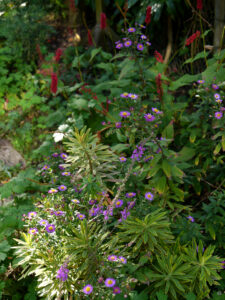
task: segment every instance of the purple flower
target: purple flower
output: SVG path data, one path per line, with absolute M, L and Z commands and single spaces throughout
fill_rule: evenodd
M 146 120 L 146 121 L 151 122 L 155 120 L 155 116 L 149 113 L 147 114 L 145 114 L 144 117 Z
M 62 153 L 61 152 L 60 157 L 65 160 L 67 158 L 67 154 L 66 153 Z
M 119 256 L 119 259 L 121 263 L 126 264 L 127 263 L 127 259 L 122 256 Z
M 118 114 L 123 118 L 126 118 L 130 116 L 130 112 L 126 111 L 122 111 Z
M 45 228 L 48 233 L 52 233 L 55 232 L 55 225 L 53 224 L 48 224 Z
M 218 103 L 222 103 L 222 101 L 223 100 L 219 99 L 214 100 Z
M 215 112 L 215 118 L 220 119 L 222 118 L 223 114 L 222 112 Z
M 112 207 L 108 207 L 107 210 L 103 211 L 104 219 L 107 220 L 108 220 L 109 216 L 113 216 L 113 208 Z
M 186 218 L 192 222 L 194 222 L 195 221 L 193 217 L 191 216 L 189 216 Z
M 145 198 L 150 201 L 152 201 L 154 199 L 154 195 L 150 192 L 148 192 L 145 194 Z
M 63 211 L 56 211 L 53 213 L 57 216 L 61 216 L 65 214 L 65 212 Z
M 202 84 L 206 82 L 203 80 L 198 80 L 197 82 L 198 84 Z
M 72 199 L 71 202 L 73 202 L 75 204 L 79 204 L 81 202 L 77 199 Z
M 137 30 L 135 28 L 131 27 L 129 29 L 128 27 L 128 32 L 131 33 L 135 32 Z
M 219 88 L 219 86 L 215 84 L 212 84 L 212 88 L 215 90 L 218 90 Z
M 68 277 L 69 269 L 66 268 L 66 265 L 62 265 L 58 271 L 57 270 L 57 274 L 56 278 L 64 282 L 65 281 L 69 278 Z
M 138 95 L 135 94 L 129 93 L 128 97 L 134 100 L 138 98 Z
M 118 208 L 122 206 L 123 205 L 123 201 L 120 199 L 118 199 L 115 203 L 115 207 Z
M 108 255 L 108 260 L 111 261 L 117 261 L 117 256 L 115 255 L 110 255 L 109 257 Z
M 143 34 L 141 35 L 141 39 L 147 39 L 147 36 Z
M 48 225 L 48 221 L 44 219 L 40 221 L 39 220 L 39 224 L 42 226 L 47 226 Z
M 147 46 L 151 46 L 151 43 L 147 41 L 146 44 Z
M 128 209 L 131 209 L 135 206 L 136 202 L 134 201 L 129 201 L 127 203 L 128 205 Z
M 127 209 L 126 207 L 122 212 L 121 210 L 121 219 L 119 219 L 119 222 L 123 221 L 121 220 L 126 220 L 127 218 L 130 214 L 130 213 Z
M 119 158 L 120 162 L 126 162 L 127 159 L 125 157 L 121 157 Z
M 125 48 L 126 47 L 130 47 L 132 45 L 132 41 L 130 40 L 126 40 L 124 43 Z
M 92 199 L 91 200 L 90 199 L 88 203 L 91 205 L 94 205 L 97 201 L 98 200 Z
M 125 92 L 121 94 L 120 93 L 120 97 L 124 98 L 128 98 L 129 94 L 130 93 Z
M 101 208 L 98 206 L 96 207 L 92 207 L 89 211 L 89 215 L 91 216 L 95 216 L 101 212 Z
M 108 287 L 113 287 L 115 285 L 116 281 L 114 278 L 107 278 L 105 281 L 105 286 Z
M 141 24 L 139 24 L 140 27 L 144 29 L 147 27 Z
M 119 287 L 113 287 L 113 294 L 117 294 L 121 293 L 121 291 Z
M 35 217 L 37 214 L 37 212 L 33 211 L 32 212 L 28 212 L 28 218 L 31 219 L 33 218 L 31 217 Z
M 216 99 L 220 99 L 220 94 L 216 93 L 215 95 L 214 93 L 214 98 Z
M 135 148 L 134 150 L 131 157 L 133 161 L 134 160 L 139 161 L 142 157 L 144 153 L 145 149 L 141 144 L 140 146 L 136 146 L 136 150 Z
M 58 192 L 58 190 L 54 188 L 51 188 L 48 192 L 48 193 L 53 194 Z
M 137 50 L 142 51 L 143 51 L 144 47 L 143 44 L 138 43 L 137 46 Z
M 116 128 L 121 128 L 122 125 L 121 122 L 116 122 L 115 125 Z
M 79 214 L 77 215 L 78 219 L 82 220 L 86 218 L 87 217 L 83 214 Z
M 62 172 L 62 174 L 61 172 L 62 176 L 70 176 L 72 174 L 69 172 Z
M 106 122 L 104 120 L 101 124 L 104 126 L 105 124 L 106 126 Z
M 83 292 L 88 295 L 93 291 L 93 286 L 89 284 L 87 285 L 83 288 Z
M 49 167 L 48 165 L 44 165 L 42 169 L 42 170 L 46 170 L 50 168 Z
M 132 198 L 136 196 L 136 193 L 132 192 L 128 192 L 130 193 L 126 193 L 126 197 L 128 198 Z
M 30 228 L 29 230 L 29 234 L 36 235 L 38 232 L 37 228 Z
M 156 108 L 152 108 L 152 111 L 156 113 L 157 114 L 162 114 L 162 111 L 161 111 Z
M 148 162 L 150 160 L 154 158 L 152 157 L 154 156 L 150 155 L 144 158 L 144 162 Z
M 225 261 L 222 261 L 221 264 L 222 264 L 222 268 L 225 269 Z
M 64 169 L 66 168 L 61 165 L 58 166 L 60 170 L 66 170 Z
M 53 153 L 52 156 L 54 157 L 58 157 L 60 155 L 57 153 Z
M 61 191 L 63 191 L 67 190 L 67 187 L 65 185 L 61 185 L 57 188 Z
M 122 43 L 118 43 L 116 46 L 117 49 L 121 49 L 123 46 L 123 44 Z

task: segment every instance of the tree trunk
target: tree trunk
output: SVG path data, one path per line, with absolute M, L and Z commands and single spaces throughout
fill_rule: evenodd
M 214 52 L 216 52 L 221 49 L 223 36 L 224 29 L 225 23 L 225 0 L 215 0 L 215 7 L 214 26 Z

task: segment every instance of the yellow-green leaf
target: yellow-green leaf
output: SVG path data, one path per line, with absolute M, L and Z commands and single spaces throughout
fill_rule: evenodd
M 163 160 L 162 164 L 162 168 L 166 176 L 169 178 L 171 177 L 171 166 L 167 160 Z

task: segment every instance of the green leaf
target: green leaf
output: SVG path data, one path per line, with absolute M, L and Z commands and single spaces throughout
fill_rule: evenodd
M 214 241 L 216 238 L 216 234 L 214 228 L 213 229 L 212 225 L 208 225 L 207 228 L 208 232 L 209 230 L 210 235 Z
M 165 128 L 162 133 L 162 136 L 167 139 L 173 139 L 174 137 L 174 129 L 173 124 L 171 121 Z
M 199 76 L 198 74 L 196 75 L 185 74 L 185 75 L 179 78 L 178 80 L 171 82 L 169 89 L 173 91 L 174 91 L 179 88 L 186 85 L 190 85 L 189 84 L 198 80 Z
M 186 300 L 196 300 L 196 296 L 192 293 L 187 293 L 189 294 L 185 295 Z
M 157 181 L 155 187 L 158 192 L 160 193 L 164 193 L 166 189 L 166 178 L 167 177 L 163 176 L 158 180 Z
M 199 53 L 193 58 L 190 58 L 185 61 L 184 64 L 191 63 L 199 59 L 201 59 L 207 57 L 209 54 L 209 52 L 205 52 L 203 51 Z
M 166 176 L 169 178 L 171 177 L 171 166 L 167 160 L 163 160 L 162 164 L 162 168 Z
M 182 162 L 190 160 L 195 154 L 195 150 L 192 148 L 190 148 L 186 146 L 184 146 L 181 150 L 181 151 L 177 153 L 177 157 L 174 159 L 177 161 Z
M 7 254 L 2 252 L 0 252 L 0 261 L 4 261 L 7 256 Z
M 168 298 L 164 293 L 160 291 L 161 292 L 157 292 L 156 294 L 158 299 L 156 300 L 167 300 Z
M 91 58 L 90 58 L 89 62 L 91 62 L 95 56 L 101 52 L 101 48 L 96 48 L 92 50 L 91 53 Z
M 214 155 L 217 155 L 220 151 L 222 147 L 222 146 L 219 142 L 219 145 L 218 143 L 213 152 Z

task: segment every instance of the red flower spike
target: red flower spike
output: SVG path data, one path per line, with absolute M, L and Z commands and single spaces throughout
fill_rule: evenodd
M 43 56 L 41 52 L 40 46 L 38 43 L 36 46 L 36 50 L 38 54 L 40 62 L 41 61 L 42 63 L 43 59 Z
M 106 24 L 106 17 L 105 13 L 101 13 L 100 26 L 101 29 L 105 29 L 107 25 Z
M 70 8 L 72 12 L 75 12 L 76 11 L 75 2 L 74 0 L 70 0 Z
M 156 82 L 157 92 L 160 98 L 161 99 L 163 95 L 163 91 L 161 78 L 161 74 L 159 73 L 156 77 Z
M 185 43 L 186 47 L 187 46 L 193 43 L 195 39 L 199 37 L 200 35 L 200 31 L 197 31 L 188 38 L 187 39 Z
M 88 44 L 89 46 L 93 46 L 93 42 L 91 32 L 88 28 Z
M 57 74 L 56 73 L 52 73 L 51 76 L 51 92 L 55 94 L 57 91 L 57 87 L 58 81 Z
M 152 7 L 150 6 L 148 6 L 146 10 L 146 14 L 145 23 L 148 25 L 151 21 L 151 11 Z
M 60 48 L 59 47 L 56 51 L 55 56 L 55 61 L 58 62 L 59 62 L 60 59 L 63 53 L 62 49 Z
M 161 54 L 157 51 L 155 49 L 154 55 L 157 61 L 163 63 L 163 58 Z
M 198 10 L 202 10 L 203 8 L 203 1 L 201 0 L 197 0 L 197 8 Z

